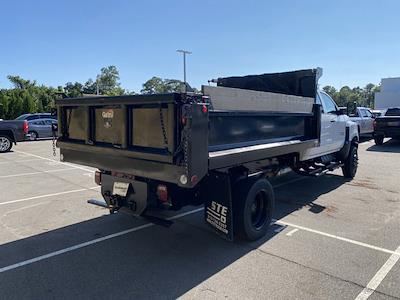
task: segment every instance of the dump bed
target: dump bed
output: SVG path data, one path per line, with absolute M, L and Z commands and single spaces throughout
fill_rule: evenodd
M 126 173 L 145 178 L 175 183 L 181 186 L 191 187 L 197 184 L 210 170 L 228 168 L 255 161 L 301 151 L 308 147 L 313 147 L 318 143 L 320 118 L 319 106 L 314 104 L 317 75 L 316 70 L 310 70 L 303 74 L 303 83 L 297 79 L 297 88 L 291 87 L 285 95 L 284 81 L 288 79 L 285 75 L 279 90 L 269 89 L 247 90 L 240 87 L 225 87 L 220 84 L 216 87 L 203 87 L 201 94 L 188 94 L 180 93 L 149 95 L 136 95 L 112 97 L 101 96 L 95 97 L 57 100 L 59 127 L 59 136 L 57 144 L 60 148 L 62 160 L 94 167 L 105 170 Z

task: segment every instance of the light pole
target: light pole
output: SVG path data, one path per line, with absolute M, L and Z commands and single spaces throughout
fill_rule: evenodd
M 186 54 L 192 54 L 192 52 L 185 50 L 178 50 L 176 51 L 183 54 L 183 63 L 184 73 L 184 77 L 185 93 L 186 91 Z

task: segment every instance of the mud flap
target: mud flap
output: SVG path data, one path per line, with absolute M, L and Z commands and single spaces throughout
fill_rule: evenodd
M 217 233 L 227 240 L 232 241 L 234 236 L 233 229 L 233 220 L 232 201 L 230 177 L 228 174 L 214 172 L 209 174 L 205 180 L 202 194 L 201 196 L 205 206 L 205 220 Z

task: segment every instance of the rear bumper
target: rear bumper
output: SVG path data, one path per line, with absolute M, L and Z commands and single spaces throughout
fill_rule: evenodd
M 103 170 L 114 171 L 130 174 L 141 177 L 173 183 L 182 186 L 180 182 L 180 176 L 185 173 L 184 168 L 173 164 L 135 158 L 122 155 L 119 151 L 115 151 L 114 153 L 104 152 L 95 147 L 80 144 L 78 148 L 76 145 L 67 145 L 63 142 L 60 152 L 62 161 L 85 165 Z
M 382 136 L 390 138 L 399 138 L 400 136 L 400 128 L 386 128 L 381 130 L 377 130 L 374 132 L 374 136 Z

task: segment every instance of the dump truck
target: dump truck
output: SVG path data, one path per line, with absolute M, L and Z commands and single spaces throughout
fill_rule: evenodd
M 217 85 L 203 85 L 200 93 L 180 93 L 60 99 L 56 101 L 58 118 L 58 144 L 61 161 L 89 166 L 99 169 L 95 173 L 95 180 L 100 186 L 104 201 L 91 200 L 90 203 L 106 207 L 112 213 L 119 211 L 160 223 L 167 220 L 157 217 L 156 211 L 164 209 L 179 210 L 188 205 L 198 206 L 203 205 L 205 221 L 220 235 L 229 240 L 239 239 L 256 240 L 264 236 L 270 225 L 275 204 L 274 192 L 269 180 L 289 168 L 301 175 L 318 176 L 342 167 L 344 176 L 351 179 L 355 176 L 358 164 L 358 126 L 342 113 L 329 95 L 317 89 L 318 80 L 322 73 L 321 68 L 288 72 L 223 78 L 213 80 Z

